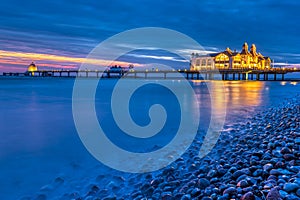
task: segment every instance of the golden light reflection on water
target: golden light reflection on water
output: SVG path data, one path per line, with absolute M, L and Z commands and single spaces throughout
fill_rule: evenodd
M 226 97 L 228 104 L 240 106 L 257 106 L 261 104 L 262 98 L 262 91 L 265 87 L 265 83 L 261 81 L 237 81 L 239 82 L 233 81 L 226 81 L 224 82 L 224 86 L 226 89 Z
M 195 86 L 203 84 L 207 84 L 211 88 L 210 92 L 211 98 L 214 98 L 216 100 L 212 106 L 216 107 L 220 107 L 223 106 L 223 102 L 225 101 L 231 106 L 229 107 L 244 106 L 257 106 L 261 104 L 262 102 L 262 92 L 265 88 L 266 90 L 269 89 L 265 87 L 265 82 L 259 81 L 222 81 L 224 82 L 218 81 L 208 81 L 198 80 L 194 80 L 192 81 Z M 224 88 L 220 87 L 220 83 L 224 83 Z M 225 100 L 223 95 L 218 95 L 223 92 L 224 92 L 225 96 Z M 220 90 L 224 89 L 224 91 Z
M 282 86 L 286 85 L 287 82 L 286 81 L 282 81 L 281 80 L 280 85 L 284 85 Z
M 296 84 L 299 83 L 294 81 L 289 84 L 296 85 L 298 85 Z

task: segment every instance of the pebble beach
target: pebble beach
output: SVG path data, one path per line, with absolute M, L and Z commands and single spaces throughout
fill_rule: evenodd
M 124 175 L 116 173 L 110 177 L 109 183 L 104 181 L 105 177 L 100 175 L 95 177 L 95 179 L 89 183 L 86 190 L 69 192 L 57 197 L 57 199 L 69 199 L 86 200 L 99 199 L 108 200 L 119 199 L 170 200 L 174 199 L 183 200 L 195 199 L 212 200 L 228 200 L 232 199 L 249 200 L 293 200 L 300 199 L 300 96 L 295 97 L 287 100 L 278 106 L 269 108 L 256 114 L 252 119 L 248 119 L 241 123 L 235 124 L 223 131 L 214 149 L 205 157 L 201 159 L 197 156 L 201 142 L 201 138 L 196 138 L 195 141 L 185 154 L 168 167 L 153 173 Z M 55 179 L 55 184 L 61 184 L 60 188 L 70 184 L 59 177 Z M 38 199 L 46 199 L 46 194 L 41 194 L 35 197 Z

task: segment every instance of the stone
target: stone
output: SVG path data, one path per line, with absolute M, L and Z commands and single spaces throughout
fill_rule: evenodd
M 201 190 L 198 188 L 194 188 L 191 193 L 192 197 L 196 197 L 201 194 Z
M 238 170 L 234 172 L 232 176 L 235 180 L 236 179 L 242 175 L 246 174 L 245 173 L 245 172 L 246 171 Z
M 276 188 L 272 188 L 268 193 L 266 199 L 269 200 L 279 200 L 280 199 L 280 195 L 278 190 Z
M 207 175 L 207 177 L 212 178 L 217 176 L 217 171 L 215 170 L 210 170 Z
M 289 192 L 297 191 L 295 190 L 299 189 L 299 185 L 295 183 L 288 183 L 284 184 L 283 190 L 286 190 L 284 191 L 291 193 Z
M 248 192 L 242 196 L 241 199 L 242 200 L 255 200 L 255 196 L 252 192 Z
M 264 165 L 263 168 L 264 171 L 271 171 L 269 170 L 273 169 L 273 165 L 270 163 L 268 163 Z
M 170 192 L 163 192 L 161 195 L 162 200 L 172 200 L 173 198 L 172 193 Z
M 206 178 L 201 178 L 199 179 L 197 184 L 200 189 L 204 189 L 210 185 L 209 179 L 208 181 Z
M 300 188 L 296 191 L 296 194 L 299 198 L 300 196 Z
M 274 175 L 279 176 L 277 175 L 282 175 L 281 171 L 277 169 L 273 169 L 270 171 L 270 175 Z
M 284 198 L 289 194 L 287 192 L 283 190 L 279 190 L 280 197 L 283 199 Z
M 190 200 L 191 199 L 191 195 L 189 194 L 185 194 L 187 195 L 183 195 L 181 198 L 181 200 Z
M 287 147 L 283 147 L 280 152 L 282 154 L 289 154 L 293 152 Z
M 283 162 L 279 161 L 275 164 L 276 169 L 277 168 L 284 168 L 285 166 L 285 164 Z
M 245 187 L 249 186 L 248 182 L 246 180 L 242 180 L 237 183 L 237 187 L 245 188 Z
M 112 195 L 105 197 L 104 196 L 103 200 L 115 200 L 118 199 L 114 196 L 110 196 Z
M 284 154 L 284 156 L 283 156 L 285 160 L 290 161 L 296 158 L 295 157 L 293 154 Z
M 223 195 L 228 194 L 228 195 L 232 195 L 236 194 L 237 191 L 236 188 L 232 187 L 228 187 L 230 188 L 225 189 L 223 193 Z
M 254 177 L 257 177 L 262 175 L 263 174 L 263 170 L 259 169 L 257 169 L 253 174 Z

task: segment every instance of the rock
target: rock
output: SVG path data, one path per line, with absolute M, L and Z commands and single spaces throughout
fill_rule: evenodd
M 268 184 L 264 185 L 263 189 L 267 189 L 265 190 L 271 189 L 274 185 L 270 183 L 266 183 Z
M 287 183 L 285 184 L 284 185 L 283 190 L 285 190 L 285 191 L 290 193 L 291 192 L 295 191 L 299 189 L 299 185 L 295 183 Z
M 299 198 L 300 196 L 300 188 L 296 191 L 296 194 Z
M 285 200 L 298 200 L 300 199 L 296 196 L 292 194 L 293 195 L 287 195 L 285 198 Z
M 271 175 L 277 175 L 275 176 L 282 175 L 281 171 L 277 169 L 272 169 L 270 172 Z
M 201 178 L 197 181 L 199 182 L 197 183 L 199 188 L 202 189 L 204 189 L 210 185 L 209 179 L 208 181 L 206 178 Z
M 238 182 L 237 187 L 245 188 L 245 187 L 249 186 L 248 182 L 246 180 L 242 180 Z
M 264 165 L 263 168 L 264 171 L 271 171 L 269 170 L 273 169 L 273 165 L 270 163 L 268 163 Z
M 163 192 L 161 195 L 162 200 L 172 200 L 173 198 L 172 193 L 170 192 Z
M 295 157 L 293 154 L 284 154 L 284 156 L 283 156 L 285 160 L 290 161 L 296 158 Z
M 280 152 L 282 154 L 289 154 L 293 152 L 287 147 L 283 147 Z
M 225 189 L 223 193 L 223 195 L 228 194 L 228 195 L 232 195 L 236 194 L 237 191 L 236 188 L 232 187 L 228 187 L 230 188 Z
M 266 199 L 269 200 L 279 200 L 280 199 L 280 195 L 277 189 L 273 188 L 268 192 Z
M 253 193 L 252 192 L 248 192 L 242 196 L 241 199 L 242 200 L 255 200 L 255 197 Z
M 276 169 L 277 168 L 284 168 L 285 166 L 285 164 L 283 162 L 279 161 L 275 164 Z
M 192 197 L 196 197 L 201 194 L 201 190 L 198 188 L 194 188 L 191 193 Z
M 238 170 L 234 172 L 232 176 L 235 180 L 236 179 L 242 175 L 246 174 L 245 171 L 239 170 Z
M 212 178 L 217 176 L 217 171 L 212 169 L 213 170 L 211 170 L 208 172 L 207 177 Z
M 202 200 L 212 200 L 212 198 L 208 197 L 203 197 Z
M 257 177 L 262 175 L 263 174 L 263 170 L 259 169 L 257 169 L 253 174 L 254 177 Z
M 181 198 L 181 200 L 190 200 L 191 199 L 191 195 L 189 194 L 185 194 L 187 195 L 183 195 Z
M 283 199 L 284 198 L 289 194 L 283 190 L 279 190 L 280 197 Z
M 103 200 L 114 200 L 118 199 L 114 196 L 106 196 L 108 197 L 104 197 Z

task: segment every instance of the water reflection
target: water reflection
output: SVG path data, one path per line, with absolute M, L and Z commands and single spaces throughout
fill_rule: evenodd
M 240 106 L 259 106 L 262 102 L 262 91 L 265 87 L 265 82 L 259 81 L 251 81 L 247 82 L 243 81 L 225 81 L 224 84 L 226 91 L 226 99 L 229 105 L 232 105 L 233 107 Z
M 214 107 L 218 107 L 221 109 L 223 105 L 221 102 L 226 101 L 229 107 L 246 106 L 259 106 L 262 102 L 262 93 L 263 89 L 267 89 L 265 86 L 265 82 L 259 81 L 222 81 L 224 82 L 216 81 L 209 81 L 193 80 L 192 82 L 195 88 L 196 94 L 200 97 L 208 91 L 201 90 L 201 86 L 211 87 L 210 88 L 211 93 L 210 94 L 211 98 L 216 99 Z M 225 96 L 225 99 L 222 99 L 223 95 L 220 94 L 224 92 Z M 225 86 L 223 87 L 219 86 L 221 82 Z

